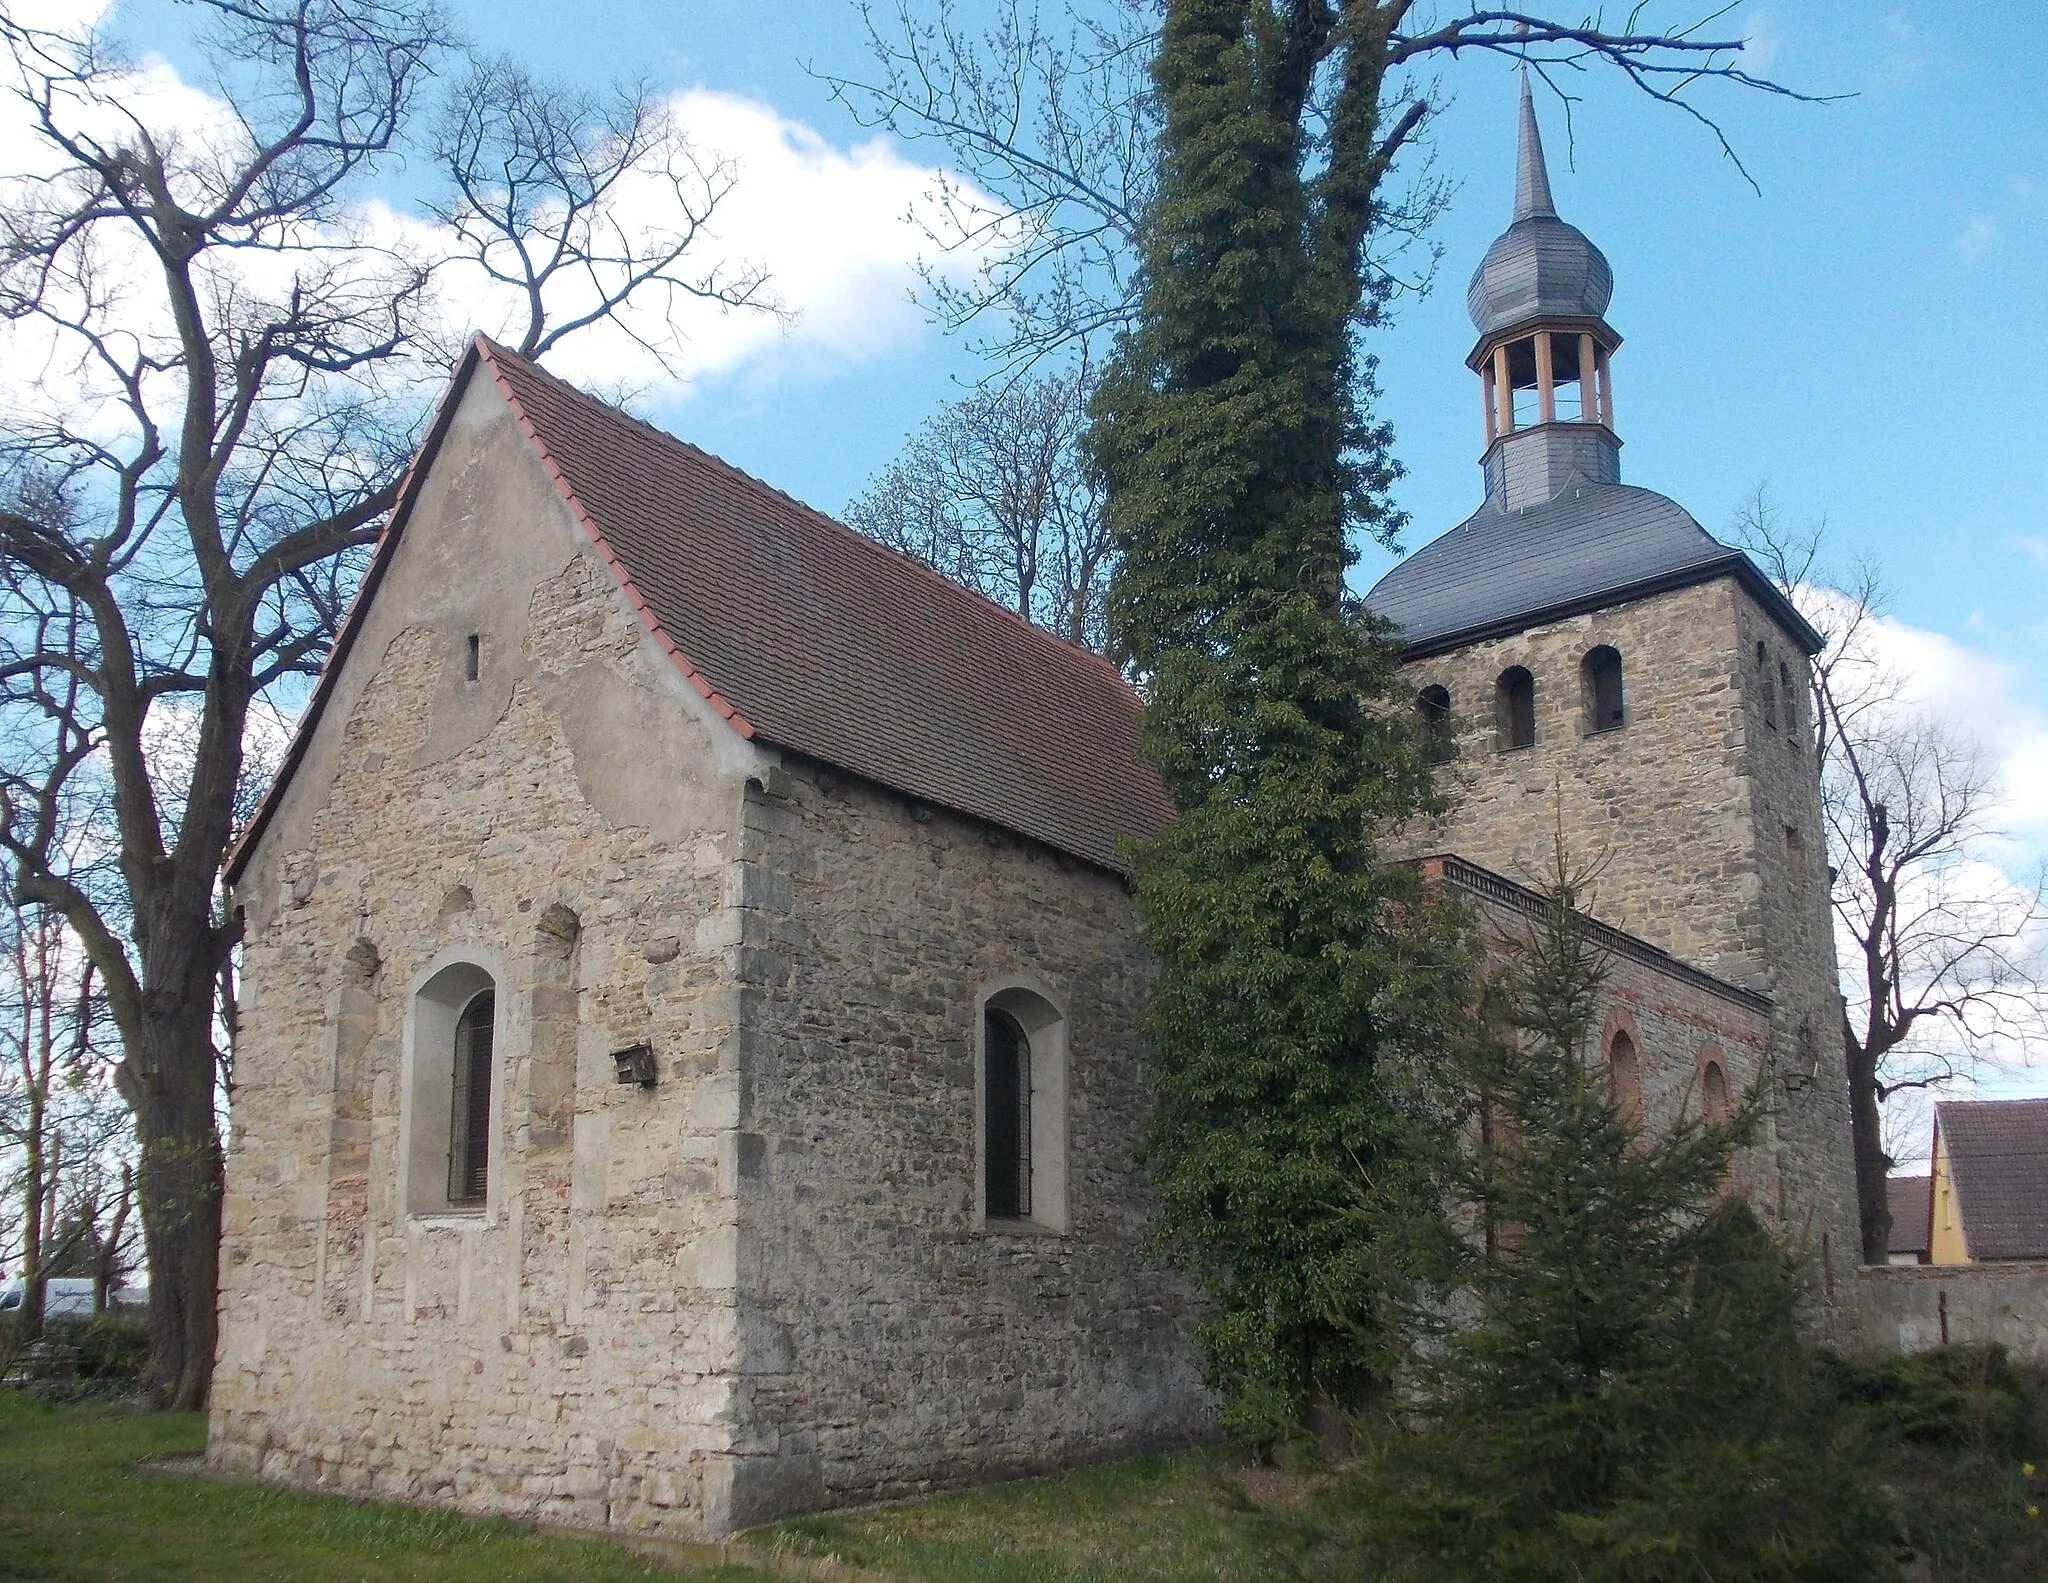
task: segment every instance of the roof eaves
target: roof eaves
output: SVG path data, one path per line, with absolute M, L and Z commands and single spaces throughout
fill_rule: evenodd
M 479 359 L 479 347 L 473 343 L 460 360 L 402 480 L 392 508 L 378 537 L 369 566 L 348 606 L 307 705 L 295 729 L 278 770 L 239 837 L 234 840 L 223 863 L 223 881 L 230 888 L 237 884 L 255 847 L 299 767 L 376 592 L 380 586 L 433 458 L 437 453 Z
M 1715 975 L 1618 927 L 1583 913 L 1580 917 L 1581 930 L 1599 949 L 1628 957 L 1657 972 L 1680 979 L 1754 1013 L 1768 1018 L 1775 1004 L 1770 996 Z M 1447 850 L 1413 860 L 1417 866 L 1437 865 L 1445 881 L 1475 895 L 1485 897 L 1540 923 L 1550 916 L 1551 902 L 1540 892 Z
M 744 738 L 756 738 L 756 728 L 677 647 L 602 530 L 583 504 L 497 362 L 495 344 L 479 334 L 475 347 L 567 508 L 583 528 L 633 606 L 642 623 L 698 693 Z
M 1439 634 L 1402 646 L 1403 660 L 1422 659 L 1480 642 L 1502 637 L 1621 603 L 1707 582 L 1731 574 L 1798 640 L 1809 655 L 1826 646 L 1823 639 L 1743 552 L 1737 550 L 1648 578 L 1593 591 L 1527 611 Z

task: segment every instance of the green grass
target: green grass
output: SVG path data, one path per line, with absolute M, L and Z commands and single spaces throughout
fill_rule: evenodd
M 735 1568 L 677 1571 L 643 1559 L 614 1543 L 541 1533 L 508 1521 L 466 1519 L 444 1512 L 138 1471 L 142 1459 L 194 1453 L 204 1448 L 205 1428 L 201 1416 L 156 1414 L 115 1406 L 53 1406 L 10 1391 L 0 1393 L 0 1579 L 125 1583 L 204 1579 L 211 1583 L 606 1583 L 683 1582 L 738 1583 L 770 1574 Z
M 788 1521 L 757 1536 L 800 1554 L 824 1556 L 924 1583 L 1218 1583 L 1264 1583 L 1279 1574 L 1275 1547 L 1286 1540 L 1264 1513 L 1294 1497 L 1299 1481 L 1250 1473 L 1222 1451 L 1150 1456 L 1053 1478 L 1008 1483 L 899 1506 Z
M 213 1583 L 735 1583 L 773 1578 L 774 1569 L 673 1567 L 644 1559 L 618 1544 L 435 1511 L 140 1470 L 145 1459 L 192 1455 L 204 1446 L 203 1420 L 108 1405 L 59 1406 L 0 1391 L 0 1582 L 131 1583 L 200 1579 Z M 867 1574 L 916 1583 L 1259 1583 L 1293 1575 L 1314 1525 L 1286 1520 L 1308 1498 L 1310 1479 L 1251 1470 L 1222 1450 L 1163 1455 L 882 1508 L 797 1519 L 748 1535 L 749 1542 L 799 1556 L 832 1557 Z M 2048 1505 L 2048 1468 L 2031 1475 L 2013 1459 L 1955 1447 L 1903 1446 L 1887 1458 L 1886 1481 L 1937 1583 L 2036 1583 L 2048 1575 L 2048 1520 L 2027 1514 Z

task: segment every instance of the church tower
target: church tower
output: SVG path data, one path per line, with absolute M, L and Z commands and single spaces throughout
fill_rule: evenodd
M 1559 823 L 1574 861 L 1601 864 L 1593 910 L 1605 921 L 1723 980 L 1769 997 L 1772 1196 L 1785 1231 L 1817 1259 L 1830 1312 L 1849 1313 L 1859 1246 L 1837 981 L 1808 666 L 1822 640 L 1744 553 L 1717 541 L 1670 498 L 1621 482 L 1612 364 L 1622 340 L 1606 320 L 1614 277 L 1600 249 L 1556 213 L 1526 73 L 1522 85 L 1513 218 L 1472 276 L 1466 303 L 1479 337 L 1469 358 L 1482 397 L 1484 501 L 1472 516 L 1414 553 L 1373 588 L 1367 603 L 1399 629 L 1418 710 L 1429 725 L 1453 809 L 1421 837 L 1429 846 L 1526 883 L 1542 883 Z

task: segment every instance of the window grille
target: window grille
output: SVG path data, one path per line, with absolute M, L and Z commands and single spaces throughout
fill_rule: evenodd
M 484 990 L 469 1001 L 456 1024 L 451 1105 L 448 1199 L 451 1206 L 478 1206 L 486 1200 L 489 1158 L 494 1004 L 494 990 Z
M 984 1121 L 985 1125 L 985 1215 L 997 1219 L 1022 1219 L 1031 1216 L 1031 1065 L 1029 1041 L 1018 1021 L 1002 1009 L 989 1009 L 985 1015 Z

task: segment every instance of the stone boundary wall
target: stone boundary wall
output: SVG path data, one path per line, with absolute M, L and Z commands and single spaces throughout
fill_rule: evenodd
M 2048 1260 L 2013 1260 L 1970 1265 L 1870 1266 L 1857 1272 L 1857 1296 L 1863 1346 L 1867 1352 L 1911 1354 L 1948 1343 L 1997 1342 L 2006 1346 L 2018 1363 L 2037 1368 L 2048 1367 Z

